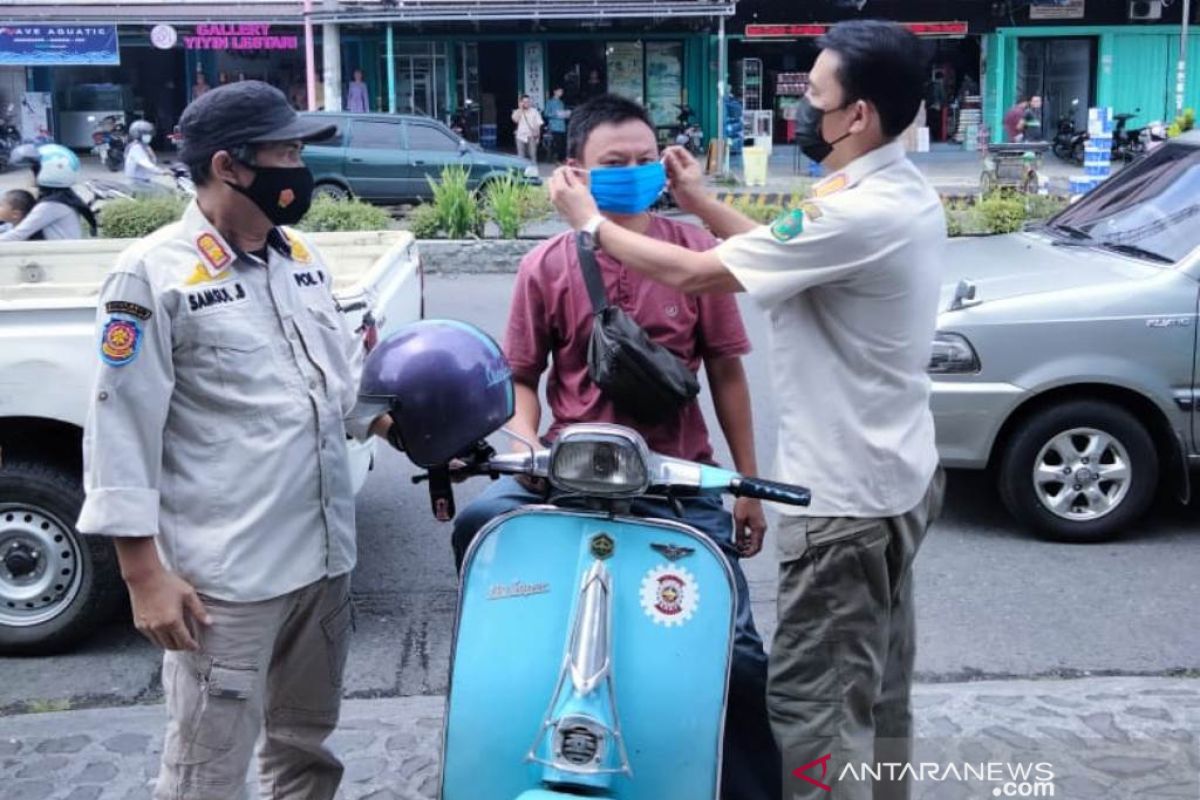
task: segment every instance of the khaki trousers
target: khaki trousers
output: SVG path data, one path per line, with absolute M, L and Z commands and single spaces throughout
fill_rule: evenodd
M 517 140 L 517 155 L 530 161 L 537 164 L 537 153 L 539 142 L 539 138 L 531 138 L 527 140 Z
M 911 719 L 910 694 L 916 643 L 911 572 L 913 561 L 930 525 L 940 515 L 945 485 L 945 474 L 939 467 L 921 503 L 901 516 L 875 519 L 835 518 L 790 518 L 779 527 L 781 559 L 778 601 L 778 625 L 769 659 L 768 704 L 773 730 L 783 757 L 784 797 L 790 800 L 902 800 L 909 796 L 908 780 L 837 780 L 849 764 L 860 777 L 864 763 L 874 771 L 876 763 L 907 763 L 911 757 Z
M 274 800 L 328 800 L 334 797 L 342 776 L 342 764 L 323 744 L 337 724 L 345 664 L 352 625 L 348 575 L 319 581 L 276 599 L 251 603 L 235 603 L 202 597 L 212 619 L 212 626 L 198 626 L 199 652 L 167 652 L 164 657 L 163 682 L 169 721 L 155 796 L 156 800 L 229 800 L 242 797 L 250 761 L 260 733 L 266 732 L 258 756 L 260 796 Z

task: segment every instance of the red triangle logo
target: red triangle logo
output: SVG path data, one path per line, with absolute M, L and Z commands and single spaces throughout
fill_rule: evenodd
M 814 767 L 819 765 L 821 769 L 821 780 L 825 779 L 828 772 L 828 764 L 832 754 L 826 754 L 826 755 L 807 764 L 793 771 L 793 775 L 825 791 L 831 791 L 831 787 L 805 774 Z

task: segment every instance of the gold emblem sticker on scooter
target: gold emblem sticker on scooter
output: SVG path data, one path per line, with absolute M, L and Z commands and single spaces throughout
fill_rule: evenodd
M 686 569 L 674 564 L 663 564 L 650 570 L 641 583 L 641 605 L 646 614 L 655 624 L 670 627 L 680 626 L 690 620 L 698 608 L 700 593 L 695 577 Z
M 615 546 L 613 539 L 607 533 L 600 533 L 590 539 L 590 551 L 593 557 L 603 560 L 609 558 L 613 553 Z

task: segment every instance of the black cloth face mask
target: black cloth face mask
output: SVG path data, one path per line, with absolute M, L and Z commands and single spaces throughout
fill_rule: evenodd
M 822 133 L 822 121 L 827 111 L 814 107 L 805 95 L 799 101 L 796 121 L 795 140 L 806 157 L 819 163 L 824 161 L 832 152 L 835 145 L 852 135 L 849 131 L 831 142 L 825 140 Z M 846 108 L 848 104 L 828 111 L 837 111 Z
M 269 167 L 245 165 L 256 173 L 250 187 L 243 187 L 231 182 L 227 184 L 251 200 L 274 225 L 290 225 L 299 222 L 310 208 L 314 189 L 314 179 L 307 166 L 289 167 Z

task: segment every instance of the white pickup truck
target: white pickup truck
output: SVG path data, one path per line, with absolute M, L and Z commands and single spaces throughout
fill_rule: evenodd
M 114 552 L 106 538 L 80 535 L 73 527 L 82 503 L 81 440 L 89 395 L 98 361 L 95 328 L 96 304 L 100 283 L 128 240 L 78 240 L 0 244 L 0 654 L 43 653 L 68 648 L 113 612 L 123 595 Z M 334 275 L 334 292 L 353 330 L 363 332 L 372 322 L 380 338 L 423 315 L 423 274 L 415 241 L 407 231 L 310 234 Z M 351 461 L 355 490 L 361 489 L 371 462 L 373 444 L 352 445 Z

